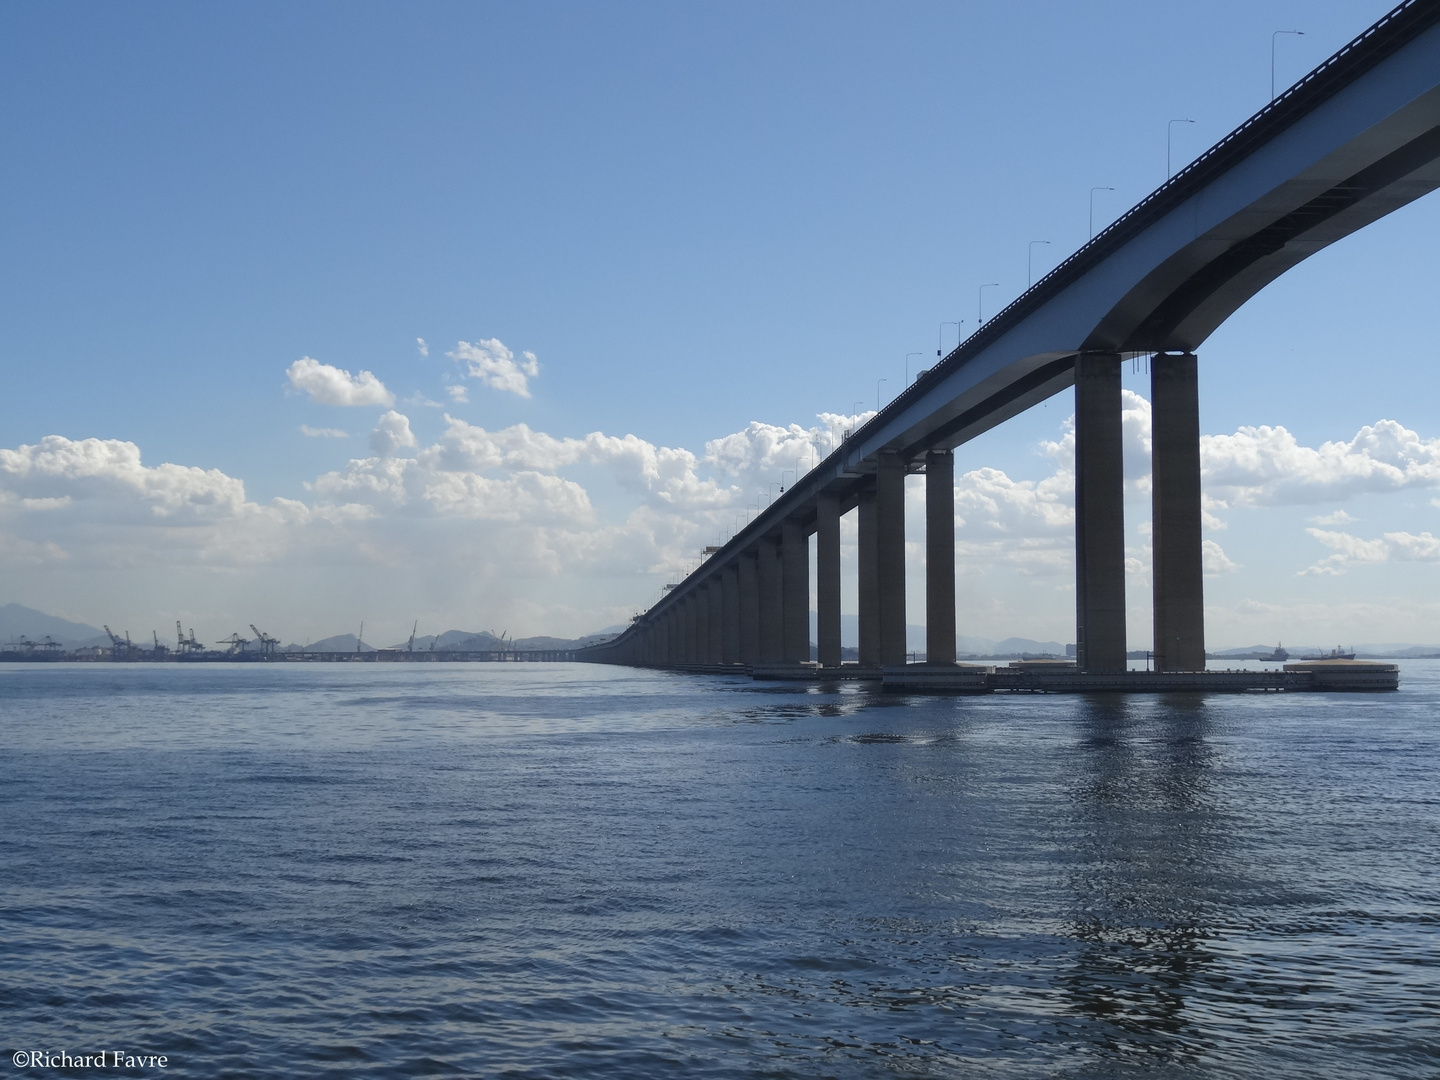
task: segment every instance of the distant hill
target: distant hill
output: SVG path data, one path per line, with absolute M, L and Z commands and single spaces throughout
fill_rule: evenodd
M 322 639 L 301 648 L 305 651 L 314 652 L 330 652 L 353 653 L 357 651 L 363 652 L 372 652 L 376 651 L 375 647 L 359 641 L 359 649 L 357 650 L 357 637 L 353 634 L 343 634 Z M 286 651 L 301 651 L 297 646 L 286 646 Z
M 0 643 L 11 641 L 23 637 L 38 641 L 48 636 L 70 648 L 93 643 L 98 641 L 108 645 L 109 640 L 101 629 L 54 616 L 14 603 L 10 603 L 0 607 Z

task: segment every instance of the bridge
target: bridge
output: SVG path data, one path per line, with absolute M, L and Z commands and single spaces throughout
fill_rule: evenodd
M 1079 674 L 1123 673 L 1126 667 L 1121 391 L 1121 362 L 1148 356 L 1152 381 L 1153 645 L 1157 672 L 1199 672 L 1205 670 L 1197 349 L 1220 324 L 1264 286 L 1317 251 L 1440 186 L 1440 0 L 1406 0 L 1181 171 L 1045 276 L 906 389 L 612 641 L 576 652 L 579 660 L 667 668 L 747 668 L 778 673 L 811 665 L 809 535 L 815 540 L 818 667 L 841 670 L 840 518 L 858 510 L 859 669 L 877 673 L 906 664 L 904 481 L 907 474 L 925 474 L 927 667 L 956 662 L 953 449 L 1054 395 L 1073 388 L 1075 417 L 1076 662 Z

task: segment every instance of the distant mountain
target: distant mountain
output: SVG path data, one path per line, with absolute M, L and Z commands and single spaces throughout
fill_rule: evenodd
M 304 651 L 315 652 L 335 652 L 339 653 L 370 652 L 376 651 L 375 647 L 359 641 L 359 647 L 357 651 L 357 637 L 353 634 L 342 634 L 319 640 L 304 647 Z M 294 646 L 289 646 L 286 651 L 294 651 Z
M 0 606 L 0 643 L 11 641 L 23 637 L 38 641 L 48 636 L 70 648 L 91 643 L 98 640 L 108 645 L 109 640 L 101 629 L 54 616 L 14 603 Z

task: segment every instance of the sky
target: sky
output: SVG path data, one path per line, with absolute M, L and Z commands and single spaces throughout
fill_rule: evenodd
M 253 623 L 289 642 L 357 630 L 379 645 L 449 628 L 573 636 L 625 621 L 853 423 L 976 325 L 980 297 L 991 315 L 1089 236 L 1151 191 L 1177 169 L 1266 103 L 1273 69 L 1282 90 L 1388 10 L 1386 2 L 1042 3 L 465 3 L 7 4 L 0 8 L 0 366 L 0 599 L 143 636 L 181 621 L 213 641 Z M 1308 260 L 1243 306 L 1200 350 L 1209 643 L 1440 641 L 1440 385 L 1435 378 L 1440 201 L 1432 194 Z M 1068 391 L 956 451 L 958 615 L 961 634 L 1073 641 L 1073 494 Z M 1130 646 L 1149 645 L 1148 378 L 1126 367 Z M 908 616 L 924 622 L 920 486 L 911 480 Z M 854 611 L 853 523 L 846 522 L 845 604 Z

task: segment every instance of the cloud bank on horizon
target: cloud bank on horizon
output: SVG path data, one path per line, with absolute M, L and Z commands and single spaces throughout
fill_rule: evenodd
M 381 380 L 305 357 L 287 368 L 287 388 L 327 407 L 385 407 L 369 435 L 370 454 L 312 478 L 306 499 L 249 500 L 241 477 L 176 462 L 147 465 L 134 441 L 56 436 L 0 451 L 0 567 L 30 575 L 89 572 L 124 578 L 152 565 L 159 551 L 170 568 L 183 569 L 192 589 L 226 591 L 242 578 L 263 597 L 259 571 L 303 571 L 314 603 L 340 608 L 355 580 L 423 566 L 429 595 L 501 596 L 529 632 L 579 633 L 621 620 L 662 582 L 686 574 L 702 545 L 725 538 L 767 502 L 776 478 L 805 472 L 839 445 L 845 431 L 871 416 L 820 413 L 810 425 L 759 422 L 706 442 L 702 451 L 658 445 L 635 435 L 552 436 L 519 422 L 493 431 L 445 412 L 443 433 L 423 446 Z M 1224 531 L 1235 513 L 1255 508 L 1318 507 L 1380 494 L 1440 489 L 1440 439 L 1429 439 L 1393 420 L 1379 420 L 1347 439 L 1303 447 L 1284 427 L 1247 427 L 1201 440 L 1208 531 Z M 1073 431 L 1068 420 L 1059 436 L 1036 447 L 1048 475 L 1024 480 L 987 466 L 960 472 L 956 481 L 956 550 L 962 581 L 1002 575 L 1043 585 L 1063 613 L 1073 574 Z M 1371 539 L 1336 529 L 1358 521 L 1343 509 L 1315 517 L 1297 534 L 1331 553 L 1291 573 L 1334 577 L 1358 566 L 1389 562 L 1440 562 L 1440 540 L 1425 531 L 1388 530 Z M 448 352 L 466 376 L 501 392 L 527 396 L 539 361 L 491 339 Z M 1149 497 L 1150 403 L 1127 389 L 1124 397 L 1127 497 L 1135 505 Z M 923 487 L 913 481 L 906 497 L 911 591 L 919 599 L 923 577 Z M 1149 574 L 1148 524 L 1140 520 L 1126 556 L 1139 603 Z M 1205 540 L 1206 575 L 1233 575 L 1243 566 L 1213 538 Z M 602 511 L 593 498 L 597 482 L 613 490 Z M 344 437 L 345 431 L 305 426 L 306 435 Z M 846 523 L 845 559 L 854 559 L 854 527 Z

